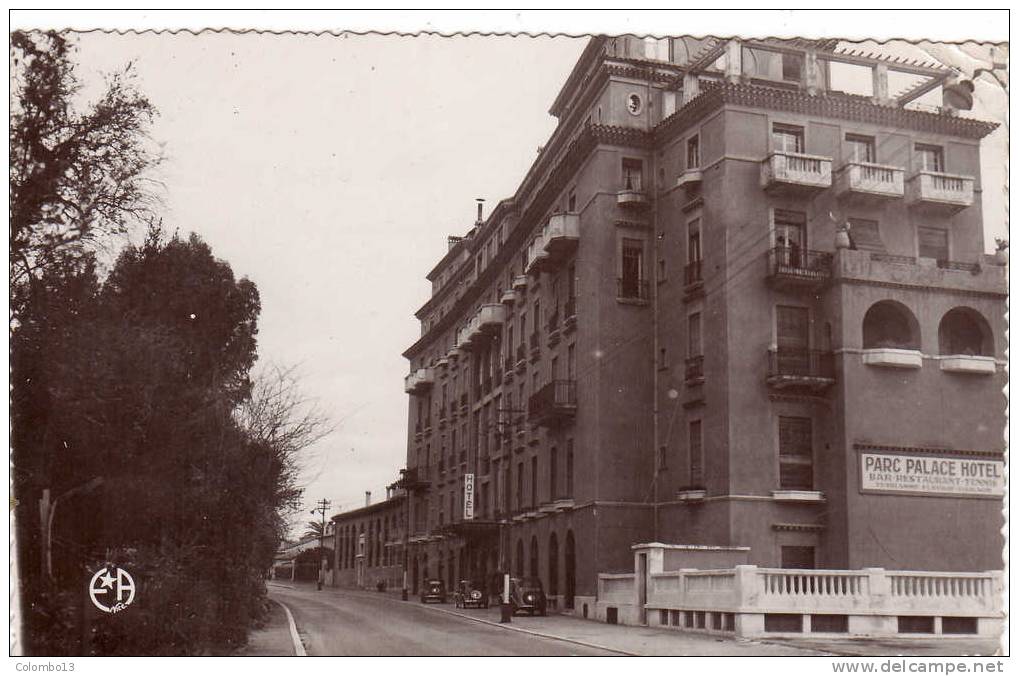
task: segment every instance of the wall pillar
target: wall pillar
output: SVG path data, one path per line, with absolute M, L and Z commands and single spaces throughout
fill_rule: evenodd
M 887 64 L 879 63 L 872 68 L 872 81 L 873 99 L 874 103 L 881 105 L 887 104 L 891 101 L 889 100 L 888 81 L 888 69 Z
M 725 47 L 725 78 L 727 82 L 734 84 L 738 84 L 742 77 L 742 47 L 741 40 L 729 40 Z

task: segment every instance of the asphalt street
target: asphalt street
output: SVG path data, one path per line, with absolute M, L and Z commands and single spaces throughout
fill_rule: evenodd
M 299 634 L 309 655 L 320 656 L 602 656 L 614 653 L 491 626 L 450 614 L 442 613 L 416 603 L 401 602 L 390 595 L 374 595 L 356 591 L 330 590 L 324 593 L 305 588 L 290 589 L 272 585 L 268 588 L 271 597 L 285 604 L 293 614 Z M 527 618 L 517 618 L 523 623 Z

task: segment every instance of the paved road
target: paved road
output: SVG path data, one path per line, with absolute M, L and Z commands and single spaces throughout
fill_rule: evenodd
M 404 656 L 408 655 L 449 656 L 518 656 L 613 655 L 613 653 L 491 626 L 449 614 L 436 612 L 433 608 L 399 601 L 388 595 L 330 589 L 322 592 L 304 588 L 290 589 L 270 584 L 269 594 L 289 607 L 294 616 L 298 630 L 309 655 L 328 656 Z M 528 618 L 518 618 L 523 624 Z

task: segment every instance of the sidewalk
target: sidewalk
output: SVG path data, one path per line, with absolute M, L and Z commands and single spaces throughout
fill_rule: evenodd
M 249 634 L 247 645 L 236 653 L 237 656 L 295 656 L 294 646 L 291 636 L 287 617 L 283 608 L 279 603 L 269 602 L 269 611 L 262 626 L 253 630 Z

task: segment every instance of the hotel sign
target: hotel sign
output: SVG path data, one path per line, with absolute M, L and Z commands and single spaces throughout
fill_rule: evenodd
M 865 492 L 995 498 L 1004 495 L 1004 463 L 1000 460 L 995 460 L 860 452 L 861 490 Z
M 464 520 L 474 520 L 474 474 L 469 473 L 464 475 L 464 498 L 463 502 L 464 508 L 464 512 L 463 516 Z

